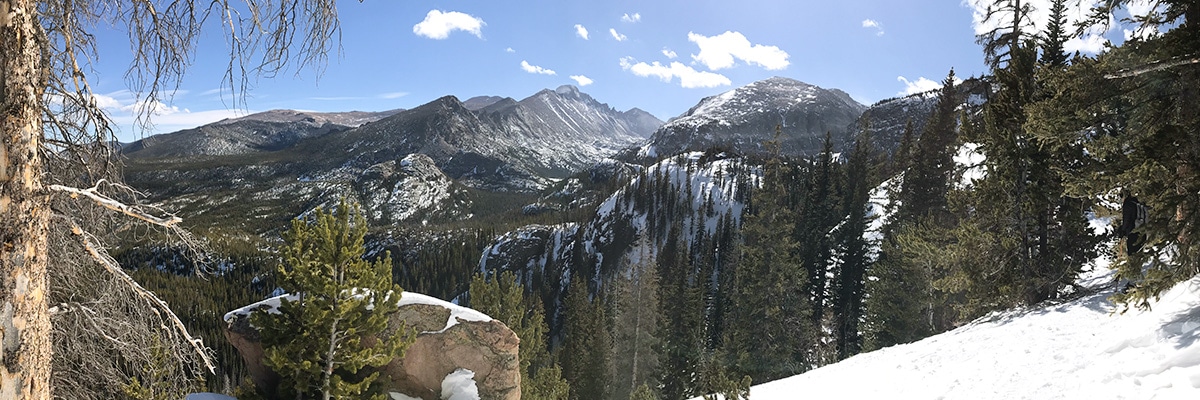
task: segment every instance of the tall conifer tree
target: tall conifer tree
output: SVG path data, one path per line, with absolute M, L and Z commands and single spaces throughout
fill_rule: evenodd
M 318 208 L 310 223 L 301 219 L 293 220 L 291 229 L 284 234 L 285 244 L 281 252 L 284 263 L 278 269 L 278 285 L 292 295 L 283 299 L 276 313 L 263 311 L 252 314 L 253 325 L 259 327 L 264 350 L 264 364 L 280 375 L 279 395 L 283 397 L 334 399 L 385 399 L 388 395 L 379 387 L 372 387 L 380 375 L 379 368 L 401 355 L 413 337 L 403 326 L 392 332 L 387 332 L 390 317 L 397 311 L 402 289 L 391 282 L 391 261 L 388 255 L 371 263 L 363 259 L 363 246 L 367 225 L 356 206 L 348 205 L 344 199 L 332 213 Z
M 788 208 L 782 177 L 784 166 L 779 154 L 778 130 L 775 139 L 766 143 L 773 156 L 764 164 L 762 187 L 755 196 L 755 203 L 743 223 L 740 257 L 732 289 L 731 308 L 727 315 L 725 343 L 736 372 L 748 375 L 755 381 L 763 382 L 797 374 L 807 369 L 811 363 L 810 351 L 815 343 L 815 336 L 811 306 L 806 292 L 807 278 L 802 264 L 797 256 L 797 245 L 788 230 L 779 228 L 795 226 L 795 214 Z

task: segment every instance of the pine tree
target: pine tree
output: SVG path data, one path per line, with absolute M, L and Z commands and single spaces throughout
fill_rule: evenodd
M 978 238 L 980 233 L 993 239 L 974 251 L 972 262 L 963 263 L 958 271 L 964 274 L 957 282 L 968 304 L 984 305 L 983 310 L 968 306 L 965 317 L 969 318 L 999 308 L 1021 304 L 1030 305 L 1055 297 L 1061 289 L 1070 284 L 1092 254 L 1095 243 L 1086 226 L 1087 202 L 1066 195 L 1062 172 L 1070 168 L 1071 161 L 1059 162 L 1071 156 L 1069 147 L 1055 152 L 1030 130 L 1039 128 L 1026 123 L 1029 106 L 1041 96 L 1036 71 L 1036 45 L 1031 41 L 1007 44 L 1009 58 L 1006 65 L 994 69 L 996 92 L 984 107 L 983 120 L 978 133 L 971 135 L 985 154 L 986 177 L 974 183 L 963 210 L 969 217 L 958 236 L 966 241 Z M 968 270 L 972 265 L 979 271 Z
M 701 330 L 702 316 L 701 303 L 695 286 L 686 243 L 682 237 L 684 228 L 680 219 L 676 219 L 658 256 L 659 280 L 659 303 L 662 317 L 658 337 L 662 340 L 658 356 L 659 362 L 658 378 L 661 385 L 661 395 L 663 399 L 673 400 L 690 398 L 694 395 L 697 375 L 697 370 L 702 348 Z
M 832 267 L 830 262 L 834 244 L 833 229 L 842 220 L 836 201 L 837 163 L 833 160 L 834 152 L 831 135 L 826 133 L 823 148 L 812 163 L 813 171 L 807 176 L 803 199 L 798 201 L 803 205 L 802 212 L 794 223 L 795 241 L 799 246 L 798 253 L 808 279 L 806 286 L 807 295 L 812 307 L 812 323 L 819 332 L 825 332 L 822 321 L 827 315 L 830 300 L 828 276 Z
M 620 271 L 615 283 L 614 293 L 615 301 L 614 335 L 613 380 L 612 399 L 630 399 L 639 386 L 658 386 L 655 376 L 658 366 L 658 357 L 656 349 L 660 346 L 656 336 L 658 331 L 660 310 L 658 299 L 659 286 L 656 266 L 652 255 L 648 238 L 644 235 L 634 250 L 637 254 L 625 262 L 626 268 Z
M 1123 199 L 1117 196 L 1123 189 L 1149 209 L 1145 224 L 1138 227 L 1136 232 L 1145 237 L 1143 247 L 1117 258 L 1118 276 L 1131 282 L 1128 292 L 1115 297 L 1128 304 L 1145 307 L 1150 299 L 1176 283 L 1200 273 L 1200 229 L 1196 229 L 1200 205 L 1200 143 L 1194 133 L 1200 130 L 1200 119 L 1195 106 L 1200 100 L 1200 72 L 1194 67 L 1200 47 L 1200 5 L 1192 1 L 1166 0 L 1148 15 L 1131 21 L 1149 29 L 1168 28 L 1167 32 L 1157 36 L 1136 39 L 1095 58 L 1076 58 L 1070 67 L 1049 79 L 1052 92 L 1031 107 L 1029 126 L 1039 128 L 1035 133 L 1050 146 L 1061 149 L 1078 144 L 1086 150 L 1079 157 L 1077 173 L 1067 176 L 1065 184 L 1070 193 L 1081 198 L 1100 198 L 1119 204 Z M 1093 22 L 1107 22 L 1102 16 L 1131 2 L 1125 0 L 1105 2 L 1093 12 Z
M 871 174 L 871 165 L 874 159 L 873 148 L 868 129 L 864 128 L 856 142 L 847 164 L 845 201 L 841 213 L 846 220 L 836 230 L 838 259 L 832 293 L 832 304 L 834 320 L 834 332 L 838 359 L 844 359 L 859 352 L 862 346 L 859 324 L 864 312 L 863 305 L 866 274 L 869 263 L 868 244 L 864 238 L 870 219 L 867 214 L 872 179 Z
M 1030 16 L 1034 10 L 1030 0 L 991 0 L 982 19 L 982 24 L 990 24 L 995 27 L 976 36 L 976 42 L 984 47 L 985 63 L 994 69 L 999 68 L 1013 56 L 1012 51 L 1017 49 L 1021 44 L 1035 39 L 1033 29 L 1034 25 Z
M 527 295 L 512 272 L 505 271 L 487 280 L 480 274 L 476 274 L 470 282 L 468 299 L 470 307 L 505 323 L 521 340 L 518 357 L 520 364 L 522 398 L 540 400 L 565 400 L 569 392 L 569 385 L 561 376 L 562 372 L 558 364 L 552 358 L 547 348 L 548 338 L 540 297 L 531 294 Z
M 1067 20 L 1066 15 L 1066 0 L 1052 0 L 1050 10 L 1049 22 L 1041 40 L 1041 63 L 1046 66 L 1056 68 L 1060 68 L 1066 65 L 1069 56 L 1065 53 L 1064 44 L 1069 38 L 1066 33 Z
M 884 236 L 880 257 L 872 267 L 872 273 L 877 279 L 863 285 L 869 299 L 865 304 L 868 324 L 865 328 L 865 349 L 872 349 L 910 342 L 952 327 L 945 299 L 933 285 L 943 270 L 930 252 L 919 251 L 931 242 L 944 244 L 948 233 L 957 223 L 950 209 L 951 182 L 954 175 L 953 155 L 958 143 L 958 116 L 955 111 L 960 102 L 952 69 L 944 83 L 935 108 L 916 143 L 899 189 L 892 193 L 892 203 L 899 203 L 892 218 L 884 228 Z
M 387 394 L 373 385 L 380 376 L 379 368 L 400 356 L 411 341 L 411 334 L 403 326 L 388 333 L 389 318 L 397 311 L 402 289 L 391 282 L 391 261 L 388 255 L 371 263 L 363 259 L 363 244 L 367 226 L 357 207 L 349 205 L 343 200 L 333 212 L 317 209 L 310 223 L 298 218 L 284 235 L 285 245 L 281 251 L 283 262 L 277 270 L 278 285 L 292 295 L 283 298 L 276 312 L 258 311 L 251 316 L 252 323 L 259 328 L 264 349 L 264 364 L 280 375 L 282 380 L 278 389 L 280 396 L 298 398 L 362 398 L 385 399 Z
M 955 110 L 961 103 L 957 90 L 955 72 L 951 69 L 941 89 L 937 103 L 917 142 L 899 192 L 899 204 L 896 217 L 896 222 L 913 221 L 925 217 L 933 217 L 948 225 L 948 206 L 946 195 L 949 191 L 954 166 L 953 157 L 958 138 L 958 115 Z
M 807 369 L 812 361 L 808 351 L 816 344 L 811 305 L 806 292 L 808 282 L 803 265 L 797 255 L 797 245 L 788 229 L 780 228 L 795 226 L 795 217 L 785 201 L 787 195 L 782 178 L 784 165 L 778 154 L 778 131 L 775 139 L 766 144 L 773 155 L 764 165 L 762 187 L 755 196 L 754 206 L 745 218 L 742 230 L 739 262 L 733 281 L 730 310 L 727 314 L 724 343 L 734 371 L 750 376 L 754 381 L 768 381 L 796 374 Z
M 611 364 L 612 339 L 607 329 L 608 321 L 602 299 L 589 300 L 589 292 L 583 276 L 572 276 L 566 295 L 565 304 L 565 336 L 561 353 L 561 364 L 563 368 L 563 376 L 568 382 L 570 386 L 569 398 L 573 400 L 596 399 L 608 398 L 611 387 L 611 379 L 609 375 Z

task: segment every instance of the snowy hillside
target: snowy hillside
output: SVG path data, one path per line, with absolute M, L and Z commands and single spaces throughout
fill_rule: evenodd
M 800 394 L 815 395 L 832 394 L 851 399 L 1188 399 L 1200 398 L 1200 276 L 1181 283 L 1153 303 L 1151 311 L 1128 310 L 1107 300 L 1115 291 L 1108 259 L 1101 256 L 1077 283 L 1094 291 L 1075 298 L 1041 306 L 990 314 L 959 328 L 915 342 L 866 353 L 799 375 L 751 387 L 753 400 L 795 399 Z M 881 184 L 871 192 L 871 214 L 876 216 L 866 236 L 878 252 L 879 231 L 892 210 L 887 197 L 888 187 L 899 184 L 899 176 Z M 982 157 L 976 144 L 963 144 L 954 156 L 961 188 L 983 177 Z M 1111 221 L 1094 218 L 1092 227 L 1102 232 Z
M 673 119 L 657 130 L 646 144 L 622 152 L 618 157 L 629 161 L 654 160 L 688 151 L 702 151 L 714 146 L 721 146 L 742 154 L 762 154 L 761 142 L 771 139 L 777 125 L 781 126 L 783 153 L 789 155 L 812 155 L 819 151 L 826 134 L 831 134 L 836 146 L 840 148 L 851 135 L 850 129 L 866 108 L 838 89 L 826 89 L 788 78 L 773 77 L 703 99 L 684 114 Z
M 1200 276 L 1181 283 L 1155 303 L 1151 311 L 1130 310 L 1121 314 L 1123 308 L 1108 301 L 1111 288 L 1069 302 L 994 314 L 957 329 L 910 344 L 900 345 L 861 355 L 793 377 L 754 386 L 751 391 L 754 400 L 795 399 L 798 394 L 837 394 L 844 398 L 947 399 L 1194 399 L 1200 396 Z M 1102 275 L 1091 280 L 1093 284 L 1107 283 L 1109 277 Z

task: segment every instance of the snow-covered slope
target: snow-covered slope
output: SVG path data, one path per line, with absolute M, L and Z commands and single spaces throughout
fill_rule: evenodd
M 819 151 L 826 133 L 831 134 L 837 146 L 846 142 L 851 133 L 850 129 L 866 107 L 838 89 L 826 89 L 788 78 L 773 77 L 703 99 L 684 114 L 671 120 L 656 131 L 647 144 L 621 152 L 620 158 L 628 160 L 655 160 L 692 150 L 702 151 L 714 146 L 721 146 L 742 154 L 755 154 L 764 152 L 761 143 L 772 138 L 777 125 L 781 125 L 783 153 L 790 155 L 811 155 Z
M 752 387 L 751 394 L 754 400 L 795 399 L 801 393 L 812 395 L 835 394 L 841 398 L 936 399 L 1194 399 L 1200 397 L 1200 276 L 1179 284 L 1153 303 L 1151 311 L 1130 310 L 1122 313 L 1123 308 L 1106 300 L 1113 292 L 1107 289 L 1072 301 L 994 314 L 952 331 L 909 344 L 895 346 L 858 356 L 796 376 Z M 1094 282 L 1106 282 L 1109 278 L 1103 275 Z

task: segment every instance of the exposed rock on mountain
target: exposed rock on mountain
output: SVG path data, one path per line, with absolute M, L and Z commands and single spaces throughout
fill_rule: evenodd
M 273 110 L 232 119 L 227 119 L 199 127 L 167 134 L 152 136 L 124 146 L 121 153 L 132 158 L 154 158 L 231 155 L 275 151 L 290 147 L 301 140 L 341 131 L 389 116 L 401 111 L 367 112 L 356 111 L 333 113 L 323 113 L 288 110 Z
M 920 136 L 938 101 L 940 89 L 881 101 L 869 106 L 855 125 L 847 128 L 851 131 L 857 133 L 864 119 L 868 120 L 872 140 L 881 148 L 891 153 L 897 148 L 901 140 L 906 124 L 911 121 L 914 128 L 914 135 Z M 972 112 L 984 103 L 987 96 L 987 82 L 983 79 L 971 78 L 957 84 L 958 99 L 963 103 L 962 108 Z
M 529 225 L 501 235 L 483 254 L 480 260 L 480 271 L 508 270 L 537 290 L 550 311 L 546 314 L 552 329 L 559 328 L 556 310 L 562 304 L 568 283 L 577 276 L 599 282 L 611 278 L 620 272 L 623 263 L 644 237 L 652 248 L 661 248 L 673 231 L 683 243 L 691 243 L 701 236 L 709 240 L 729 234 L 741 218 L 749 190 L 757 179 L 758 169 L 737 158 L 725 158 L 726 154 L 708 154 L 694 152 L 672 157 L 647 168 L 636 178 L 597 205 L 595 215 L 585 222 L 553 225 Z
M 487 105 L 475 112 L 451 95 L 353 128 L 335 123 L 360 123 L 378 116 L 352 113 L 320 114 L 278 111 L 212 124 L 191 130 L 156 136 L 127 147 L 126 182 L 151 194 L 151 201 L 215 225 L 236 215 L 241 224 L 274 225 L 323 204 L 333 204 L 342 194 L 363 205 L 374 226 L 468 218 L 473 203 L 463 185 L 484 190 L 532 193 L 591 166 L 620 149 L 641 141 L 662 122 L 639 109 L 619 112 L 568 85 L 554 90 L 544 90 L 519 102 L 508 98 L 475 99 L 475 106 Z
M 495 96 L 477 96 L 466 100 L 463 103 L 464 107 L 472 111 L 476 111 L 492 105 L 503 100 L 513 100 L 510 98 Z
M 428 156 L 421 154 L 411 154 L 401 159 L 377 164 L 366 169 L 355 181 L 352 195 L 361 200 L 364 214 L 371 221 L 419 221 L 426 224 L 435 219 L 460 219 L 470 217 L 471 200 L 466 190 L 442 173 Z
M 742 154 L 761 154 L 765 151 L 761 142 L 772 139 L 777 125 L 781 126 L 783 154 L 804 156 L 818 153 L 827 132 L 831 134 L 836 147 L 846 143 L 854 135 L 850 128 L 866 108 L 844 92 L 834 89 L 825 89 L 788 78 L 774 77 L 704 99 L 684 114 L 671 120 L 655 132 L 647 144 L 626 150 L 619 155 L 620 159 L 646 162 L 688 151 L 701 151 L 717 145 Z

